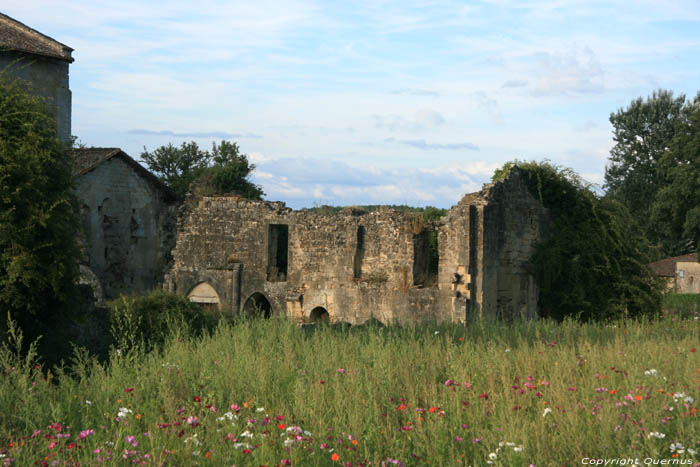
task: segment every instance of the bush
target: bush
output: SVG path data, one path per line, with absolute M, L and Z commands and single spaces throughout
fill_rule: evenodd
M 217 319 L 203 310 L 196 304 L 182 296 L 161 291 L 154 291 L 147 295 L 132 297 L 123 296 L 109 303 L 111 330 L 114 343 L 123 353 L 140 348 L 146 351 L 161 348 L 169 336 L 175 333 L 179 333 L 185 336 L 199 336 L 206 330 L 212 329 Z
M 599 198 L 581 178 L 571 170 L 546 163 L 516 162 L 522 172 L 530 193 L 548 209 L 552 218 L 552 224 L 546 237 L 538 244 L 532 261 L 540 290 L 539 307 L 541 316 L 560 320 L 566 317 L 574 317 L 583 320 L 615 319 L 657 314 L 660 309 L 661 285 L 646 265 L 650 262 L 651 246 L 625 206 L 618 202 Z M 510 163 L 495 173 L 494 180 L 502 179 L 514 164 Z
M 693 316 L 700 316 L 700 294 L 665 294 L 662 299 L 662 309 L 666 312 L 673 314 L 677 314 L 682 317 Z

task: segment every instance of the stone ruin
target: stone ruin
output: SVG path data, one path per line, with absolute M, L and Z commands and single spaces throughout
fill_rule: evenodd
M 294 211 L 281 202 L 255 201 L 234 197 L 205 197 L 192 202 L 182 210 L 172 265 L 165 277 L 165 289 L 188 296 L 190 300 L 229 316 L 244 314 L 282 315 L 294 322 L 305 323 L 325 320 L 359 324 L 372 317 L 384 323 L 402 323 L 414 321 L 467 322 L 479 317 L 496 317 L 507 319 L 537 317 L 538 290 L 528 262 L 547 225 L 547 211 L 529 193 L 518 168 L 514 166 L 505 180 L 484 186 L 480 192 L 466 195 L 437 222 L 429 222 L 414 213 L 397 211 L 386 208 L 371 212 L 348 208 L 332 216 L 309 210 Z M 430 252 L 431 236 L 437 240 L 437 254 Z

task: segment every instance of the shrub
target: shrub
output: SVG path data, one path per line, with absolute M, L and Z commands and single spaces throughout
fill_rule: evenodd
M 169 336 L 175 333 L 179 333 L 188 336 L 199 336 L 204 331 L 212 328 L 216 320 L 212 315 L 208 314 L 197 305 L 182 296 L 162 291 L 154 291 L 146 295 L 133 297 L 123 296 L 109 304 L 112 337 L 115 345 L 124 353 L 141 347 L 146 351 L 161 348 Z

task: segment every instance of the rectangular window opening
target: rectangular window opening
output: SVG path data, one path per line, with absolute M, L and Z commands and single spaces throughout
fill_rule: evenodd
M 434 230 L 425 230 L 420 233 L 413 236 L 414 255 L 413 260 L 413 286 L 431 286 L 437 283 L 439 261 L 438 246 L 438 232 Z
M 268 254 L 267 281 L 275 282 L 287 280 L 288 264 L 288 225 L 284 224 L 270 224 L 268 231 Z
M 362 278 L 362 264 L 364 256 L 365 232 L 364 226 L 358 226 L 357 230 L 356 245 L 356 250 L 353 262 L 353 276 L 356 280 Z

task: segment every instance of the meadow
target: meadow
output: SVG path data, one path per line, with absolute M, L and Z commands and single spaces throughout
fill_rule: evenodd
M 608 461 L 622 466 L 636 459 L 640 465 L 700 465 L 700 421 L 697 408 L 700 391 L 700 322 L 697 314 L 684 319 L 667 317 L 651 321 L 624 321 L 602 324 L 544 321 L 461 325 L 363 326 L 352 328 L 324 326 L 306 330 L 279 319 L 221 323 L 213 333 L 195 339 L 182 332 L 171 336 L 160 351 L 112 349 L 108 363 L 101 363 L 81 350 L 64 367 L 47 370 L 30 354 L 22 358 L 8 345 L 0 353 L 0 461 L 7 465 L 298 465 L 388 466 L 439 465 L 569 466 Z

